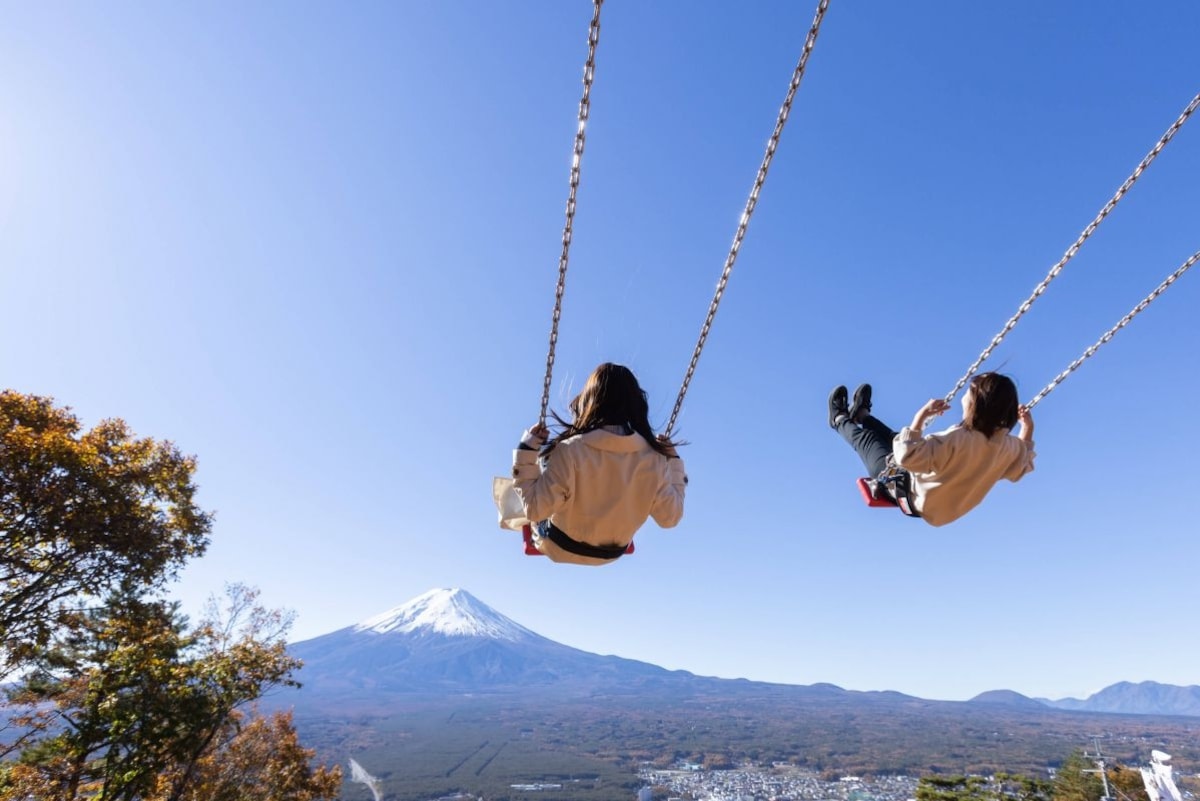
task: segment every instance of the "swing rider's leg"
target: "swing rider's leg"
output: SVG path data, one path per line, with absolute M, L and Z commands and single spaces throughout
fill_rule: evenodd
M 852 418 L 845 387 L 837 387 L 829 397 L 829 417 L 831 426 L 851 445 L 862 461 L 869 477 L 877 477 L 886 467 L 887 458 L 892 452 L 892 444 L 895 434 L 889 427 L 869 414 L 871 391 L 869 385 L 864 385 L 855 392 L 855 410 L 861 419 L 861 425 Z

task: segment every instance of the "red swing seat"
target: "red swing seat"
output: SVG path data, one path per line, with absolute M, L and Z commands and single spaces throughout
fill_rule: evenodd
M 530 524 L 525 524 L 522 529 L 524 544 L 524 553 L 528 556 L 545 556 L 535 546 L 532 539 L 532 529 Z
M 891 493 L 881 489 L 876 492 L 872 490 L 879 486 L 879 481 L 864 477 L 858 479 L 857 486 L 867 505 L 873 508 L 898 508 L 908 517 L 920 517 L 906 491 L 902 493 L 899 500 L 894 499 Z
M 898 504 L 887 494 L 882 492 L 878 498 L 873 494 L 870 479 L 864 477 L 857 479 L 857 486 L 864 500 L 869 507 L 876 508 L 894 508 Z
M 537 549 L 533 542 L 532 533 L 532 528 L 530 524 L 525 524 L 522 529 L 524 544 L 524 553 L 528 556 L 545 556 L 542 552 Z M 625 551 L 626 556 L 635 553 L 635 545 L 631 541 Z

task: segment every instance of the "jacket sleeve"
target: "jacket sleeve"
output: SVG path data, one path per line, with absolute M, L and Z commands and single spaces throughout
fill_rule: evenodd
M 1034 469 L 1034 460 L 1036 456 L 1033 442 L 1027 444 L 1016 437 L 1012 437 L 1016 442 L 1019 449 L 1016 458 L 1003 476 L 1010 481 L 1015 482 Z
M 537 450 L 521 448 L 514 451 L 513 462 L 514 488 L 524 508 L 526 517 L 534 523 L 548 519 L 568 501 L 571 493 L 572 461 L 569 454 L 569 448 L 560 445 L 546 461 L 544 467 L 539 463 Z
M 950 459 L 953 449 L 951 445 L 938 434 L 923 436 L 921 432 L 905 425 L 896 436 L 893 442 L 893 455 L 897 464 L 910 472 L 934 473 L 943 470 Z
M 676 526 L 682 518 L 687 480 L 685 468 L 681 458 L 667 458 L 665 470 L 665 480 L 656 497 L 650 515 L 661 528 L 670 528 Z

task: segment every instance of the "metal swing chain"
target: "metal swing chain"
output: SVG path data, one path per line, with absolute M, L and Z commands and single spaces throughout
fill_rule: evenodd
M 1200 261 L 1200 251 L 1197 251 L 1172 274 L 1165 279 L 1162 283 L 1101 337 L 1098 341 L 1086 349 L 1082 355 L 1073 362 L 1025 405 L 1025 409 L 1031 409 L 1076 370 L 1102 346 L 1112 339 L 1119 330 L 1124 327 L 1138 314 L 1146 308 L 1173 283 L 1198 261 Z
M 774 130 L 767 144 L 766 150 L 747 201 L 715 291 L 669 420 L 663 431 L 668 437 L 673 430 L 708 336 L 759 196 L 800 83 L 810 54 L 815 44 L 822 21 L 829 4 L 829 0 L 820 0 L 797 65 L 793 73 L 788 91 L 781 107 Z
M 1076 240 L 1022 304 L 962 377 L 944 398 L 948 404 L 966 384 L 984 362 L 1029 309 L 1035 300 L 1042 295 L 1050 283 L 1062 270 L 1158 155 L 1171 140 L 1200 104 L 1200 94 L 1197 94 L 1153 148 L 1084 230 Z
M 568 263 L 576 205 L 576 198 L 580 177 L 580 168 L 586 137 L 586 125 L 590 112 L 590 94 L 594 76 L 596 48 L 599 40 L 601 7 L 604 0 L 593 0 L 593 16 L 589 26 L 588 43 L 588 53 L 583 72 L 583 91 L 579 106 L 577 131 L 575 135 L 563 234 L 551 328 L 538 424 L 545 425 L 552 382 L 552 376 Z

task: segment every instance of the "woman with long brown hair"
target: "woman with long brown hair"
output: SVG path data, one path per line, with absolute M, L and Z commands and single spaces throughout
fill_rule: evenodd
M 633 372 L 621 365 L 604 362 L 590 374 L 580 394 L 570 402 L 571 421 L 554 416 L 562 430 L 547 442 L 550 431 L 538 424 L 525 431 L 514 457 L 514 486 L 528 520 L 534 521 L 533 540 L 538 550 L 555 561 L 594 565 L 607 564 L 625 553 L 636 531 L 651 517 L 662 528 L 674 527 L 682 517 L 687 479 L 682 461 L 669 437 L 655 434 L 648 420 L 648 401 Z

